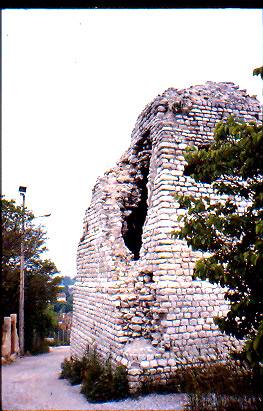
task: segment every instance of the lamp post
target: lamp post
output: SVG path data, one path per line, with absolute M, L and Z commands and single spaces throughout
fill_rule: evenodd
M 25 201 L 26 187 L 20 185 L 19 192 L 22 197 L 22 208 L 23 212 L 22 217 L 22 235 L 21 239 L 20 260 L 20 278 L 19 301 L 19 337 L 20 355 L 24 355 L 24 288 L 25 290 L 24 284 L 24 280 L 25 258 L 24 252 L 25 230 Z M 48 217 L 52 214 L 48 214 L 40 216 L 34 218 L 44 217 Z
M 25 223 L 25 219 L 24 215 L 25 207 L 25 201 L 26 187 L 20 186 L 19 188 L 19 192 L 22 197 L 22 208 L 23 212 L 22 217 L 22 235 L 21 239 L 20 262 L 20 283 L 19 304 L 19 336 L 20 354 L 24 356 L 24 245 Z

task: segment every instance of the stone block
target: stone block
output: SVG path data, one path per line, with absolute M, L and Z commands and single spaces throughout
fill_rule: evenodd
M 9 317 L 4 317 L 3 327 L 2 336 L 2 346 L 1 350 L 3 358 L 4 357 L 10 357 L 11 353 L 11 318 Z

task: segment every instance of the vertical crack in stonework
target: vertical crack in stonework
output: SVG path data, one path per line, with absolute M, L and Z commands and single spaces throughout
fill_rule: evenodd
M 134 146 L 134 154 L 138 160 L 137 164 L 135 165 L 136 171 L 136 176 L 134 186 L 132 191 L 126 200 L 123 201 L 122 214 L 123 218 L 122 227 L 122 234 L 125 245 L 133 254 L 134 260 L 138 260 L 140 257 L 140 252 L 142 241 L 143 226 L 147 215 L 148 205 L 147 207 L 148 192 L 147 187 L 152 146 L 150 139 L 150 132 L 146 132 L 142 137 L 142 139 Z

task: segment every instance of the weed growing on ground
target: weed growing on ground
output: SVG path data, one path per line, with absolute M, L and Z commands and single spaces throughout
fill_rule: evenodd
M 245 365 L 233 360 L 226 361 L 228 362 L 214 364 L 204 363 L 198 366 L 186 367 L 180 370 L 177 375 L 177 382 L 182 392 L 188 393 L 188 410 L 195 411 L 258 411 L 263 409 L 262 384 L 262 377 L 254 374 L 252 369 L 245 366 Z
M 187 393 L 188 399 L 187 410 L 192 411 L 256 411 L 263 410 L 263 400 L 262 391 L 263 383 L 261 374 L 255 374 L 251 368 L 249 368 L 237 361 L 231 360 L 219 363 L 210 363 L 205 361 L 198 365 L 188 366 L 180 366 L 174 375 L 164 384 L 160 384 L 154 377 L 145 379 L 142 386 L 142 390 L 144 394 L 152 392 L 172 392 Z
M 122 399 L 128 396 L 129 391 L 126 367 L 118 366 L 114 367 L 111 362 L 110 356 L 107 360 L 102 360 L 95 349 L 88 349 L 82 359 L 72 357 L 69 359 L 65 359 L 61 365 L 62 369 L 60 376 L 60 378 L 65 378 L 69 380 L 71 384 L 81 384 L 81 391 L 90 402 L 103 402 Z
M 190 394 L 189 392 L 188 399 L 187 410 L 192 411 L 261 411 L 263 408 L 263 403 L 262 398 L 259 394 L 249 395 L 226 395 L 215 393 L 210 393 L 206 394 L 202 393 L 196 393 Z

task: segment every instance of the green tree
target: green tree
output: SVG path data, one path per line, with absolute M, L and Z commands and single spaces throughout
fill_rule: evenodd
M 54 304 L 54 311 L 57 313 L 65 313 L 72 312 L 73 310 L 73 298 L 72 294 L 67 297 L 66 302 L 58 301 Z
M 74 285 L 75 281 L 75 279 L 68 276 L 63 276 L 62 279 L 61 283 L 66 287 L 67 286 Z
M 61 282 L 60 284 L 61 292 L 64 292 L 66 296 L 66 301 L 57 301 L 54 305 L 54 309 L 56 313 L 65 313 L 72 312 L 73 310 L 73 296 L 72 292 L 69 287 L 75 283 L 75 278 L 72 278 L 68 276 L 65 276 L 61 277 Z
M 173 233 L 175 237 L 186 240 L 188 245 L 194 250 L 208 252 L 209 255 L 197 261 L 194 271 L 194 278 L 199 278 L 226 287 L 225 298 L 230 304 L 226 317 L 214 319 L 222 331 L 239 339 L 247 340 L 243 354 L 253 367 L 263 363 L 263 259 L 262 255 L 263 245 L 263 129 L 261 124 L 251 123 L 245 123 L 240 120 L 230 117 L 227 121 L 218 123 L 215 130 L 213 143 L 203 147 L 190 149 L 185 155 L 186 163 L 184 174 L 192 177 L 196 182 L 211 184 L 217 195 L 216 199 L 212 202 L 211 197 L 202 195 L 198 198 L 183 195 L 177 197 L 180 206 L 188 211 L 181 219 L 184 223 L 181 230 Z
M 51 304 L 55 302 L 59 284 L 62 278 L 55 276 L 58 272 L 54 263 L 48 259 L 42 260 L 41 255 L 45 250 L 46 234 L 42 227 L 34 225 L 34 214 L 28 210 L 16 205 L 15 201 L 1 198 L 2 216 L 2 315 L 7 316 L 12 313 L 19 313 L 19 293 L 20 271 L 20 251 L 22 236 L 22 221 L 25 221 L 24 239 L 25 251 L 25 349 L 31 351 L 42 344 L 44 338 L 55 325 L 54 315 L 51 308 Z
M 256 76 L 260 75 L 261 79 L 263 79 L 263 66 L 256 68 L 253 70 L 253 75 L 258 75 Z

